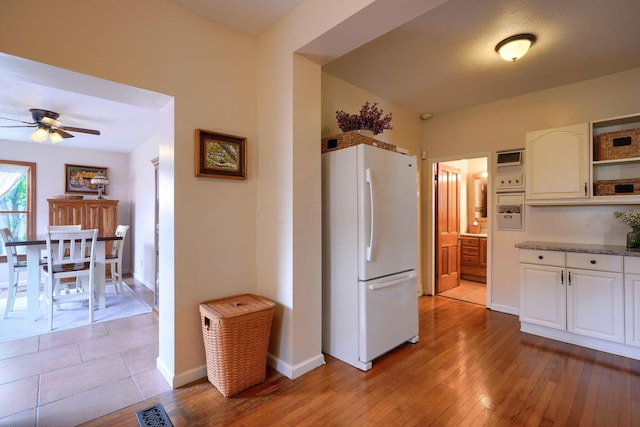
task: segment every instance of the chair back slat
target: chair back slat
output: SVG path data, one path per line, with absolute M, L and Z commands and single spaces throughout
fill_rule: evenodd
M 68 231 L 49 231 L 47 235 L 47 253 L 49 254 L 47 262 L 53 267 L 79 263 L 90 262 L 95 259 L 95 244 L 97 236 L 97 229 L 90 230 Z
M 8 228 L 2 228 L 0 231 L 0 238 L 5 248 L 5 252 L 7 257 L 7 262 L 10 268 L 14 267 L 18 262 L 18 256 L 17 251 L 15 246 L 9 246 L 11 247 L 6 246 L 6 243 L 11 242 L 13 239 L 11 232 Z
M 112 242 L 111 255 L 109 256 L 113 258 L 118 257 L 122 254 L 124 248 L 124 243 L 129 227 L 128 225 L 118 225 L 115 232 L 115 236 L 121 238 L 121 240 L 116 240 Z
M 48 308 L 49 328 L 53 329 L 53 309 L 54 305 L 66 302 L 74 302 L 88 300 L 89 304 L 89 322 L 93 322 L 95 271 L 95 252 L 98 230 L 96 229 L 74 231 L 70 230 L 55 231 L 48 228 L 46 237 L 47 263 L 42 269 L 47 278 L 43 295 L 43 299 Z M 74 288 L 66 287 L 68 283 L 72 284 Z

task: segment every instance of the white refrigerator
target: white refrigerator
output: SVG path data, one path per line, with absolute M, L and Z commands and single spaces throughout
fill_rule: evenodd
M 414 343 L 418 341 L 417 234 L 417 171 L 416 158 L 387 150 L 363 144 L 322 154 L 323 248 L 323 352 L 365 371 L 371 368 L 373 359 L 408 341 Z

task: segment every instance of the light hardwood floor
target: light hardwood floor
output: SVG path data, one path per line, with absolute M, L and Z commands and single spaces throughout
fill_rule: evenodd
M 376 360 L 371 371 L 363 372 L 331 357 L 326 357 L 326 364 L 292 381 L 271 369 L 267 369 L 267 381 L 226 399 L 205 379 L 165 393 L 87 423 L 91 426 L 135 426 L 135 412 L 162 403 L 175 426 L 263 426 L 267 425 L 290 426 L 308 425 L 351 426 L 369 425 L 382 426 L 418 425 L 467 426 L 625 426 L 640 425 L 640 362 L 519 332 L 519 322 L 516 316 L 491 311 L 481 306 L 441 297 L 420 297 L 420 341 L 416 344 L 405 344 Z

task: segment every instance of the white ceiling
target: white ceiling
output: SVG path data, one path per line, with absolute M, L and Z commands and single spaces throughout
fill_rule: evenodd
M 442 5 L 369 43 L 323 66 L 323 70 L 417 114 L 430 111 L 436 114 L 640 67 L 640 0 L 448 0 Z M 31 122 L 29 108 L 41 108 L 58 112 L 63 125 L 101 130 L 101 136 L 80 134 L 59 144 L 73 147 L 128 152 L 150 137 L 157 130 L 157 111 L 146 104 L 125 102 L 124 98 L 108 99 L 86 90 L 90 84 L 78 88 L 72 84 L 60 85 L 56 78 L 15 81 L 20 74 L 19 67 L 7 67 L 0 55 L 0 116 Z M 208 19 L 254 36 L 260 35 L 298 5 L 303 0 L 168 0 Z M 537 34 L 538 41 L 524 58 L 515 63 L 506 62 L 495 53 L 494 47 L 503 38 L 523 31 Z M 0 139 L 29 142 L 30 128 L 0 129 Z M 0 120 L 0 125 L 12 123 Z
M 158 113 L 155 109 L 107 99 L 101 97 L 88 95 L 84 93 L 17 79 L 0 73 L 0 117 L 29 122 L 33 122 L 29 108 L 36 108 L 50 110 L 60 114 L 59 120 L 65 126 L 93 129 L 101 131 L 99 136 L 83 133 L 69 132 L 75 136 L 55 145 L 60 146 L 126 153 L 131 151 L 147 140 L 157 131 Z M 34 129 L 29 127 L 5 128 L 0 127 L 0 139 L 25 142 L 33 142 L 28 138 Z M 0 119 L 0 126 L 20 126 L 21 123 Z M 0 69 L 4 69 L 4 61 L 0 57 Z
M 441 5 L 349 53 L 324 65 L 323 70 L 417 114 L 428 112 L 436 114 L 611 74 L 640 67 L 640 0 L 448 0 Z M 302 2 L 297 0 L 277 1 L 251 0 L 169 0 L 213 21 L 252 35 L 259 35 Z M 528 54 L 516 63 L 505 62 L 494 50 L 496 44 L 503 39 L 518 33 L 533 33 L 539 38 Z
M 255 37 L 259 36 L 285 16 L 304 0 L 179 0 L 169 0 L 170 2 L 182 7 L 210 20 Z
M 425 112 L 441 113 L 640 67 L 640 0 L 450 0 L 431 11 L 326 65 L 325 71 L 418 114 Z M 518 33 L 533 33 L 539 38 L 527 55 L 515 63 L 504 61 L 494 50 L 496 44 L 503 39 Z

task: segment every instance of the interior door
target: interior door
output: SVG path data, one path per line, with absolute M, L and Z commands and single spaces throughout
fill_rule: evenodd
M 437 217 L 436 224 L 436 294 L 459 286 L 459 271 L 460 261 L 459 240 L 460 208 L 459 204 L 460 194 L 460 170 L 456 168 L 442 164 L 438 164 L 436 178 L 436 213 Z

